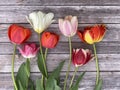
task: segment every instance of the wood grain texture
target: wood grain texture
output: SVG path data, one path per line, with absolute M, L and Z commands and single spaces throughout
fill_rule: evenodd
M 120 41 L 120 25 L 118 24 L 105 24 L 107 28 L 106 34 L 103 40 L 104 41 Z M 0 42 L 10 42 L 8 38 L 7 31 L 9 30 L 7 30 L 10 25 L 11 24 L 1 24 L 0 27 L 0 35 L 1 33 L 0 38 Z M 57 33 L 59 36 L 60 34 L 60 42 L 67 42 L 68 40 L 68 38 L 62 35 L 58 27 L 58 24 L 53 24 L 45 31 L 49 31 Z M 33 30 L 29 24 L 17 24 L 23 26 L 27 28 L 30 28 L 32 32 L 32 36 L 31 37 L 28 41 L 29 42 L 38 42 L 38 37 L 37 33 Z M 83 30 L 85 26 L 90 26 L 95 24 L 79 24 L 79 26 L 78 30 L 82 30 L 81 31 Z M 71 39 L 75 42 L 80 42 L 81 41 L 77 35 L 75 36 Z
M 119 82 L 120 80 L 119 75 L 120 77 L 120 72 L 101 72 L 102 78 L 104 80 L 103 82 L 103 86 L 102 90 L 119 90 L 120 86 L 120 82 Z M 95 82 L 95 72 L 86 72 L 86 73 L 81 83 L 80 82 L 80 86 L 79 90 L 93 90 L 93 89 Z M 13 90 L 13 85 L 12 83 L 10 74 L 0 74 L 0 90 Z M 33 73 L 31 77 L 35 80 L 35 79 L 40 78 L 41 75 L 38 73 Z M 65 76 L 64 77 L 65 73 L 60 73 L 62 74 L 61 77 L 61 87 L 62 87 Z M 79 72 L 76 74 L 78 75 L 81 73 Z M 71 73 L 70 73 L 70 76 L 73 74 Z M 69 81 L 71 78 L 71 76 L 70 78 L 69 76 Z M 77 77 L 76 78 L 77 80 Z
M 65 1 L 61 0 L 0 0 L 0 5 L 28 5 L 32 6 L 39 5 L 45 5 L 43 6 L 48 5 L 103 5 L 101 6 L 106 5 L 120 5 L 119 1 L 120 3 L 120 0 L 70 0 L 72 1 L 68 0 L 63 0 Z
M 25 17 L 25 16 L 34 11 L 38 11 L 41 10 L 45 12 L 53 12 L 55 15 L 56 22 L 54 23 L 57 23 L 58 18 L 60 18 L 70 14 L 78 16 L 79 22 L 80 23 L 120 23 L 120 7 L 118 6 L 8 6 L 10 7 L 6 6 L 1 6 L 0 11 L 0 23 L 27 23 L 27 21 Z
M 101 71 L 120 71 L 120 64 L 119 60 L 120 56 L 117 54 L 98 54 L 100 67 Z M 47 60 L 48 71 L 51 72 L 54 68 L 58 66 L 60 62 L 64 60 L 66 61 L 62 71 L 66 71 L 67 69 L 68 62 L 69 58 L 69 55 L 67 54 L 49 54 L 48 56 L 49 58 Z M 0 72 L 11 72 L 11 59 L 12 55 L 0 55 Z M 95 61 L 93 60 L 91 61 L 87 64 L 79 68 L 79 71 L 96 71 L 95 66 Z M 15 72 L 17 71 L 21 63 L 23 63 L 25 60 L 22 56 L 18 55 L 16 55 L 15 66 Z M 35 58 L 31 60 L 31 71 L 34 72 L 39 72 L 36 61 L 36 58 Z M 74 71 L 74 65 L 72 65 L 71 70 L 72 71 Z
M 56 33 L 60 35 L 60 41 L 57 46 L 56 48 L 52 49 L 49 50 L 47 64 L 49 73 L 50 72 L 52 72 L 55 67 L 57 67 L 62 60 L 66 60 L 65 64 L 62 70 L 61 77 L 61 87 L 64 87 L 62 86 L 65 76 L 65 71 L 67 70 L 67 66 L 69 57 L 69 53 L 68 42 L 67 38 L 60 33 L 58 26 L 58 18 L 62 18 L 67 15 L 71 15 L 70 14 L 78 16 L 79 22 L 79 30 L 83 30 L 83 27 L 91 25 L 105 23 L 107 27 L 107 31 L 105 36 L 102 42 L 96 44 L 99 61 L 101 73 L 101 75 L 103 79 L 103 86 L 102 90 L 120 90 L 120 40 L 120 0 L 0 0 L 0 90 L 13 90 L 13 84 L 11 78 L 11 59 L 13 51 L 13 44 L 11 44 L 7 36 L 7 30 L 10 24 L 15 23 L 26 27 L 31 29 L 32 31 L 32 36 L 28 41 L 27 43 L 34 42 L 38 45 L 38 37 L 37 35 L 28 23 L 25 17 L 25 16 L 34 11 L 38 11 L 40 10 L 46 12 L 46 13 L 51 12 L 55 13 L 55 20 L 56 20 L 47 30 L 47 31 L 51 31 Z M 87 64 L 79 68 L 79 73 L 78 71 L 77 76 L 79 75 L 81 71 L 87 71 L 87 72 L 83 80 L 80 85 L 80 89 L 78 90 L 93 90 L 95 82 L 96 73 L 95 64 L 95 60 L 91 61 Z M 36 59 L 37 58 L 35 58 L 31 60 L 31 71 L 32 75 L 31 76 L 33 80 L 34 80 L 41 77 L 41 75 L 37 66 Z M 76 34 L 76 36 L 72 38 L 73 42 L 72 46 L 75 48 L 88 48 L 92 50 L 93 52 L 93 50 L 92 46 L 86 44 L 81 42 L 78 37 Z M 21 63 L 22 63 L 26 60 L 19 54 L 18 48 L 17 51 L 15 63 L 15 71 L 16 73 L 18 69 Z M 70 70 L 70 76 L 72 75 L 74 70 L 73 64 Z M 69 77 L 70 81 L 71 77 Z
M 120 45 L 120 42 L 101 42 L 96 44 L 97 49 L 97 53 L 100 54 L 120 54 L 120 47 L 119 49 Z M 60 53 L 58 54 L 63 53 L 64 53 L 68 54 L 69 53 L 69 49 L 68 44 L 67 42 L 61 43 L 63 42 L 59 43 L 58 44 L 56 47 L 57 48 L 51 49 L 50 48 L 49 53 L 54 53 L 52 54 L 57 53 L 55 54 Z M 0 43 L 0 54 L 12 54 L 13 50 L 13 44 L 9 43 Z M 87 44 L 80 42 L 74 42 L 72 45 L 73 48 L 85 48 L 88 49 L 86 48 L 93 50 L 93 49 L 92 45 Z M 17 48 L 17 52 L 18 54 L 18 50 Z M 5 48 L 6 47 L 8 48 Z

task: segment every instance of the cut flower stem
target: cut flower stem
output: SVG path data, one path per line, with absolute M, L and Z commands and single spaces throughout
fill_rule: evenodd
M 71 59 L 72 55 L 72 48 L 71 41 L 71 37 L 67 38 L 69 39 L 69 43 L 70 55 L 69 59 L 68 68 L 67 70 L 65 79 L 64 84 L 64 90 L 66 90 L 66 86 L 69 73 L 71 64 L 71 61 L 72 57 Z
M 45 60 L 42 49 L 41 41 L 40 37 L 40 33 L 39 35 L 39 39 L 40 47 L 40 52 L 42 56 L 44 66 L 46 77 L 47 75 L 47 70 Z
M 40 35 L 39 33 L 39 40 L 40 48 L 40 52 L 42 56 L 44 67 L 46 76 L 47 78 L 47 70 L 45 61 L 45 57 L 44 57 L 42 48 Z M 45 87 L 44 82 L 45 78 L 42 74 L 42 78 L 41 82 L 44 88 L 44 85 Z
M 75 79 L 76 72 L 77 72 L 79 67 L 75 67 L 75 70 L 71 80 L 69 88 L 71 88 L 71 87 L 73 83 L 74 77 Z
M 14 50 L 12 58 L 12 71 L 11 75 L 12 73 L 12 78 L 15 90 L 18 90 L 15 79 L 14 72 L 14 64 L 16 51 L 16 46 L 18 45 L 14 44 Z
M 94 43 L 93 46 L 94 52 L 96 63 L 96 68 L 97 72 L 96 77 L 96 84 L 97 86 L 100 76 L 100 70 L 99 66 L 98 57 L 96 51 L 96 47 Z

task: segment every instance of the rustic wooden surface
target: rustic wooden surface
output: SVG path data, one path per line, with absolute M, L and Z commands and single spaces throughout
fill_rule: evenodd
M 63 68 L 61 75 L 61 83 L 62 85 L 65 76 L 65 72 L 67 69 L 68 60 L 69 56 L 69 50 L 67 40 L 60 32 L 58 28 L 58 24 L 57 21 L 59 17 L 63 17 L 70 14 L 75 15 L 77 15 L 79 20 L 79 29 L 81 30 L 85 26 L 92 25 L 98 23 L 105 23 L 107 26 L 107 32 L 103 41 L 97 44 L 97 51 L 99 59 L 100 68 L 101 72 L 101 76 L 104 81 L 103 82 L 103 86 L 102 90 L 120 90 L 120 40 L 120 8 L 120 0 L 0 0 L 0 90 L 13 90 L 13 86 L 11 78 L 11 58 L 13 50 L 13 47 L 9 40 L 7 36 L 7 29 L 11 23 L 19 23 L 17 24 L 30 28 L 32 27 L 27 23 L 25 16 L 32 12 L 32 11 L 36 11 L 41 10 L 47 12 L 54 12 L 55 16 L 56 22 L 53 23 L 48 30 L 53 31 L 57 33 L 61 36 L 60 41 L 56 48 L 52 50 L 49 50 L 49 54 L 48 55 L 49 59 L 47 61 L 47 65 L 49 69 L 50 73 L 62 60 L 66 60 L 65 66 Z M 95 68 L 95 61 L 93 60 L 86 65 L 82 67 L 80 67 L 79 72 L 76 74 L 78 75 L 83 71 L 87 71 L 87 72 L 83 80 L 80 85 L 80 89 L 78 90 L 93 90 L 95 82 L 96 69 Z M 32 78 L 35 79 L 40 76 L 40 74 L 36 64 L 36 58 L 33 59 L 35 60 L 31 60 L 31 67 Z M 82 43 L 76 35 L 72 40 L 73 40 L 73 47 L 78 48 L 82 47 L 85 48 L 89 48 L 93 50 L 92 46 Z M 25 59 L 21 57 L 17 49 L 15 67 L 15 71 L 16 73 L 20 65 Z M 31 39 L 27 42 L 33 42 L 38 43 L 37 36 L 35 32 L 31 29 L 33 33 Z M 72 66 L 70 76 L 71 76 L 74 70 L 74 66 Z

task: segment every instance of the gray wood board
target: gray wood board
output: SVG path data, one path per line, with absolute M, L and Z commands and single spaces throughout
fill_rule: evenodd
M 96 44 L 97 49 L 97 53 L 100 54 L 120 54 L 120 47 L 119 49 L 120 45 L 120 42 L 101 42 Z M 67 41 L 66 43 L 61 43 L 63 42 L 59 43 L 58 44 L 54 49 L 50 49 L 49 52 L 50 53 L 57 53 L 55 54 L 60 53 L 58 54 L 63 53 L 69 54 L 67 53 L 69 53 L 69 49 Z M 13 44 L 7 43 L 0 43 L 0 54 L 12 54 L 13 50 Z M 75 42 L 73 43 L 72 44 L 73 48 L 83 48 L 88 49 L 86 48 L 93 50 L 93 49 L 92 45 L 87 44 L 80 42 Z M 17 48 L 17 52 L 18 54 L 18 50 Z
M 111 71 L 120 71 L 120 64 L 119 60 L 120 56 L 117 54 L 98 54 L 100 67 L 101 71 L 105 71 L 103 72 L 108 71 L 106 72 Z M 48 54 L 47 63 L 48 71 L 51 72 L 54 68 L 58 66 L 60 62 L 64 60 L 66 61 L 62 71 L 66 71 L 67 69 L 68 62 L 69 58 L 69 55 L 67 54 Z M 0 55 L 0 72 L 5 72 L 3 73 L 11 72 L 11 61 L 12 55 Z M 95 64 L 95 60 L 90 61 L 88 64 L 87 64 L 79 68 L 79 71 L 96 71 Z M 15 72 L 17 71 L 21 63 L 25 62 L 26 58 L 25 60 L 22 56 L 18 55 L 16 55 L 15 66 Z M 31 68 L 32 72 L 39 72 L 39 70 L 37 66 L 36 58 L 35 58 L 31 60 Z M 70 70 L 73 71 L 74 71 L 74 66 L 73 63 Z
M 38 5 L 120 5 L 119 1 L 120 3 L 120 0 L 0 0 L 0 5 L 29 5 L 33 6 Z
M 103 72 L 101 73 L 103 81 L 103 85 L 102 90 L 119 90 L 120 86 L 120 82 L 119 82 L 120 80 L 119 75 L 120 77 L 120 72 Z M 93 90 L 95 82 L 95 78 L 96 74 L 95 72 L 86 72 L 86 73 L 81 83 L 80 82 L 80 86 L 79 90 Z M 13 90 L 13 84 L 11 78 L 11 74 L 0 74 L 0 90 Z M 32 73 L 32 76 L 31 76 L 33 80 L 38 79 L 36 78 L 40 78 L 41 75 L 38 73 Z M 65 76 L 64 77 L 65 73 L 61 73 L 61 85 L 62 87 L 63 83 Z M 78 75 L 81 73 L 79 72 L 76 74 Z M 70 76 L 73 74 L 71 73 L 70 73 Z M 71 78 L 71 76 L 70 78 L 69 76 L 69 81 Z M 77 77 L 76 78 L 77 80 Z
M 57 23 L 58 18 L 59 18 L 63 17 L 67 15 L 72 15 L 70 14 L 78 16 L 79 22 L 80 23 L 120 23 L 120 7 L 118 6 L 8 6 L 10 7 L 6 6 L 0 6 L 1 7 L 0 10 L 0 23 L 27 23 L 27 21 L 25 17 L 25 16 L 34 11 L 38 11 L 40 10 L 46 12 L 51 12 L 55 13 L 55 17 L 56 21 L 55 23 Z

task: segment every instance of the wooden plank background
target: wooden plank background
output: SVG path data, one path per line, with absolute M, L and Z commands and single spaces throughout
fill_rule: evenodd
M 32 27 L 27 23 L 25 16 L 34 11 L 42 10 L 43 11 L 47 13 L 47 12 L 51 12 L 55 13 L 55 17 L 56 21 L 47 30 L 52 31 L 58 33 L 61 37 L 60 36 L 60 41 L 56 48 L 48 51 L 50 52 L 48 54 L 49 60 L 47 60 L 47 65 L 49 69 L 49 73 L 50 72 L 58 65 L 61 60 L 66 60 L 66 62 L 61 73 L 61 87 L 64 80 L 65 74 L 66 69 L 67 71 L 67 67 L 69 55 L 68 40 L 61 34 L 59 30 L 57 20 L 58 22 L 58 18 L 63 17 L 70 14 L 75 15 L 77 15 L 79 20 L 79 30 L 83 29 L 84 26 L 93 25 L 97 23 L 99 24 L 104 22 L 107 26 L 107 32 L 103 41 L 97 44 L 97 51 L 99 59 L 101 74 L 103 80 L 103 86 L 102 90 L 120 90 L 120 40 L 120 8 L 120 0 L 68 0 L 0 0 L 0 90 L 13 90 L 13 86 L 11 78 L 11 58 L 13 50 L 13 47 L 9 40 L 7 36 L 7 28 L 13 23 L 19 23 L 17 24 L 30 28 Z M 83 71 L 87 71 L 87 72 L 83 80 L 80 85 L 80 89 L 78 90 L 93 90 L 95 82 L 96 71 L 95 66 L 95 61 L 93 60 L 86 65 L 82 67 L 79 68 L 79 72 L 76 74 L 78 75 Z M 40 76 L 39 70 L 38 70 L 36 62 L 36 58 L 34 58 L 31 62 L 31 70 L 32 76 L 31 76 L 34 80 Z M 84 44 L 79 40 L 78 36 L 76 36 L 72 38 L 73 43 L 73 47 L 76 48 L 89 48 L 93 50 L 92 46 Z M 15 71 L 16 73 L 20 65 L 25 59 L 21 57 L 17 49 L 15 67 Z M 37 34 L 31 29 L 33 33 L 31 38 L 28 42 L 28 43 L 33 42 L 38 43 L 37 36 Z M 74 70 L 74 66 L 71 67 L 70 78 Z

